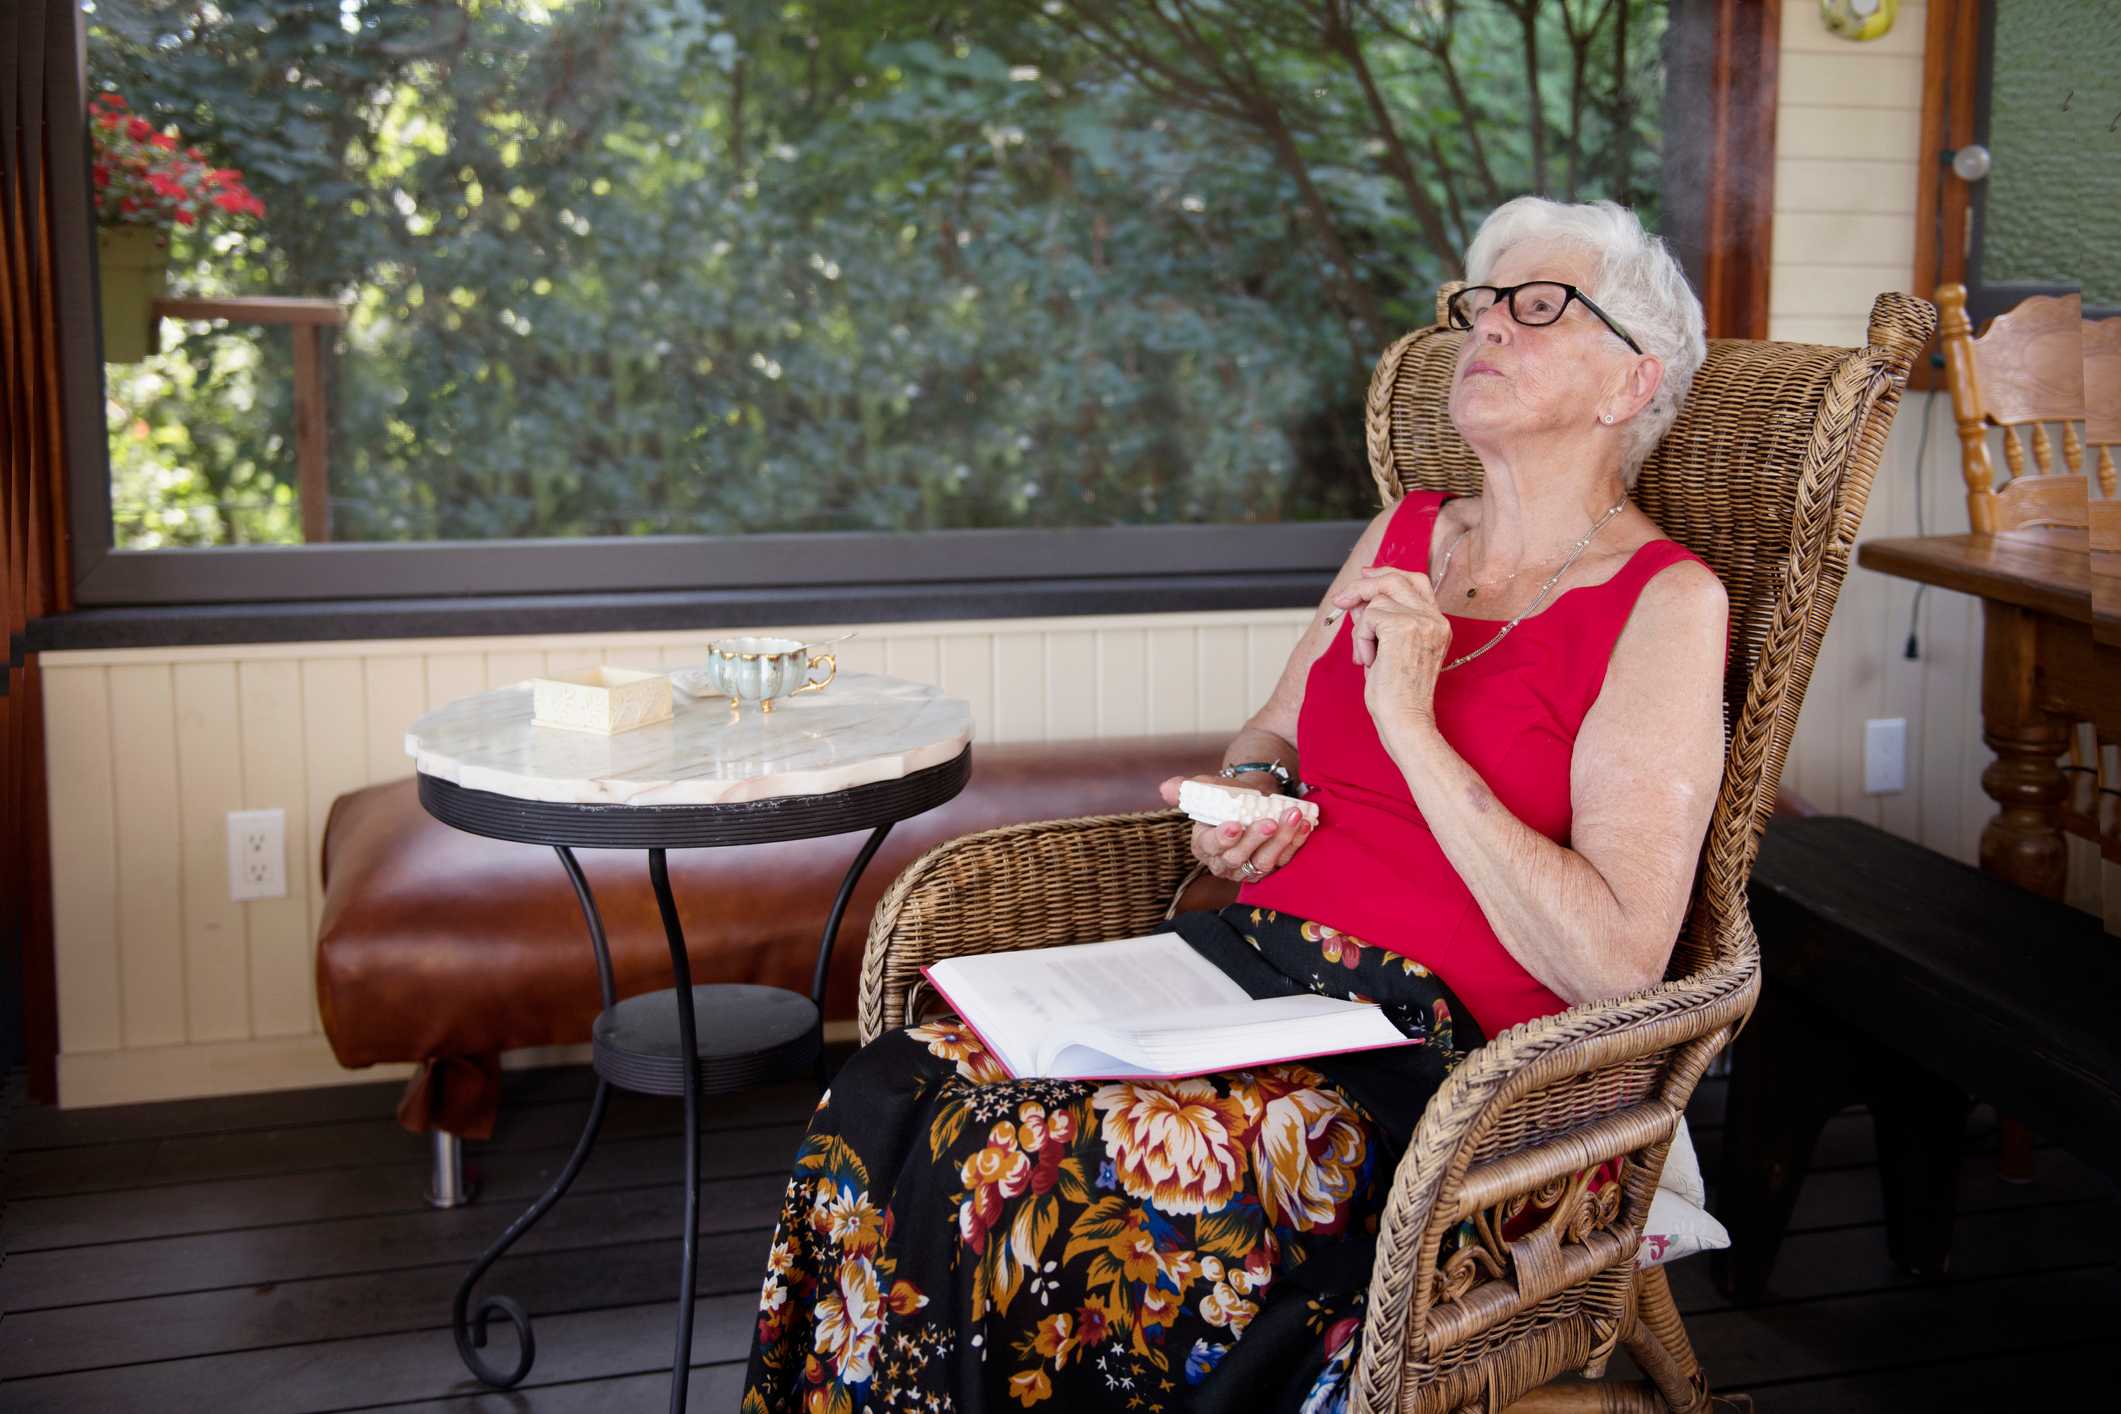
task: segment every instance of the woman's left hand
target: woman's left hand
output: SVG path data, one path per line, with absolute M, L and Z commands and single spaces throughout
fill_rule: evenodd
M 1451 645 L 1451 629 L 1436 600 L 1428 576 L 1381 565 L 1363 569 L 1361 580 L 1334 598 L 1337 605 L 1352 612 L 1351 642 L 1356 662 L 1366 668 L 1365 703 L 1387 749 L 1434 725 L 1433 702 L 1435 683 Z

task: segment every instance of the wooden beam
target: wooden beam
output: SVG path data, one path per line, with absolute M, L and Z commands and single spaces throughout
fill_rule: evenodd
M 344 325 L 347 321 L 345 309 L 334 300 L 313 298 L 258 296 L 207 299 L 167 298 L 155 300 L 152 306 L 155 317 L 185 320 L 222 319 L 257 325 Z
M 1950 173 L 1944 154 L 1974 141 L 1983 0 L 1931 0 L 1926 15 L 1914 265 L 1910 290 L 1935 302 L 1940 286 L 1965 283 L 1967 271 L 1967 238 L 1972 193 L 1970 185 Z M 1912 369 L 1910 386 L 1917 389 L 1942 387 L 1942 375 L 1924 355 Z
M 1768 332 L 1781 0 L 1715 0 L 1709 69 L 1711 133 L 1703 230 L 1702 296 L 1710 337 L 1766 338 Z
M 298 480 L 303 538 L 308 544 L 330 541 L 328 435 L 321 327 L 315 323 L 304 323 L 292 328 L 294 411 Z

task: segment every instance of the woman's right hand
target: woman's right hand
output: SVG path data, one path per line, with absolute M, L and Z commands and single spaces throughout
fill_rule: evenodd
M 1195 823 L 1191 844 L 1194 857 L 1216 877 L 1243 883 L 1255 882 L 1285 864 L 1307 839 L 1312 827 L 1293 806 L 1280 814 L 1255 821 L 1248 829 L 1234 822 L 1216 826 Z M 1222 788 L 1244 790 L 1271 796 L 1277 793 L 1210 774 L 1189 779 Z M 1167 805 L 1178 805 L 1180 786 L 1190 778 L 1174 776 L 1161 783 L 1160 792 Z

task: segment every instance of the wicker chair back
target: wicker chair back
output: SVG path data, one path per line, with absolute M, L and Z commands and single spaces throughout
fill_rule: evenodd
M 1931 306 L 1906 295 L 1881 295 L 1874 305 L 1867 349 L 1716 339 L 1673 428 L 1646 462 L 1632 494 L 1635 502 L 1673 538 L 1704 559 L 1724 581 L 1731 605 L 1732 643 L 1724 689 L 1728 757 L 1724 790 L 1709 837 L 1710 859 L 1725 872 L 1724 904 L 1739 903 L 1759 831 L 1770 811 L 1804 688 L 1848 561 L 1902 381 L 1937 323 Z M 1368 399 L 1366 436 L 1372 473 L 1387 504 L 1412 488 L 1478 492 L 1481 465 L 1448 417 L 1448 392 L 1463 334 L 1445 327 L 1443 309 L 1457 282 L 1439 290 L 1437 324 L 1410 334 L 1391 347 L 1377 364 Z M 1716 952 L 1712 934 L 1697 933 L 1675 956 L 1672 976 L 1700 970 Z

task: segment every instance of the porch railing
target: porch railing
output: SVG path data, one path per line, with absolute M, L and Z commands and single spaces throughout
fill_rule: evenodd
M 333 300 L 317 298 L 253 296 L 204 299 L 166 297 L 152 302 L 155 319 L 201 320 L 222 319 L 237 323 L 290 326 L 293 348 L 293 409 L 301 525 L 305 542 L 316 543 L 331 540 L 328 486 L 328 438 L 327 391 L 323 368 L 324 328 L 346 324 L 346 311 Z

